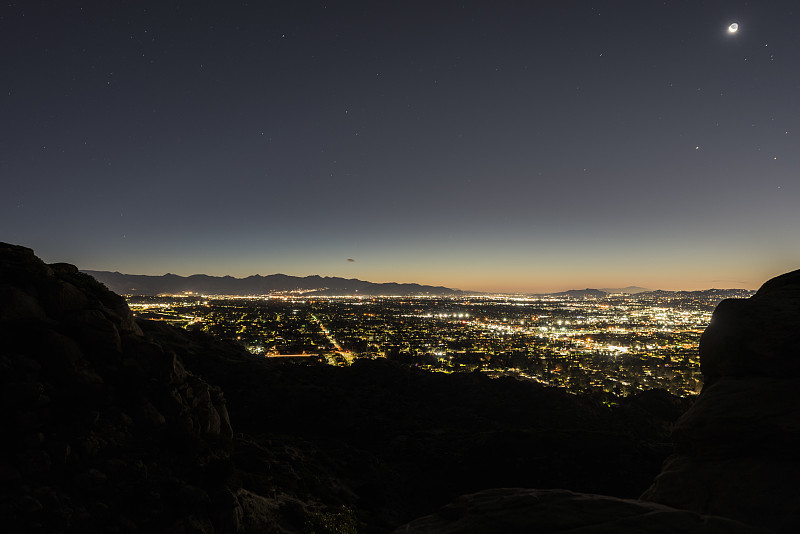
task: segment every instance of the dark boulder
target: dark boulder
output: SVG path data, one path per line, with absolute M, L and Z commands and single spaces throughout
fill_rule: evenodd
M 700 341 L 701 368 L 707 385 L 724 376 L 769 376 L 781 378 L 798 375 L 800 371 L 800 283 L 800 269 L 777 277 L 767 282 L 750 299 L 727 299 L 721 302 L 714 311 L 710 325 L 703 334 Z
M 225 476 L 231 455 L 233 434 L 222 392 L 183 368 L 174 351 L 144 336 L 124 300 L 70 264 L 46 265 L 27 248 L 0 243 L 0 386 L 4 423 L 0 438 L 0 502 L 4 532 L 236 532 L 241 509 Z
M 675 451 L 652 486 L 642 495 L 645 499 L 702 513 L 721 515 L 752 524 L 788 532 L 800 532 L 800 491 L 797 484 L 800 474 L 800 395 L 800 271 L 794 271 L 768 281 L 749 299 L 728 299 L 719 304 L 700 342 L 700 357 L 706 383 L 697 401 L 677 422 L 673 432 Z
M 571 533 L 599 534 L 627 532 L 650 533 L 713 533 L 726 534 L 767 532 L 762 529 L 750 526 L 722 517 L 706 516 L 653 503 L 559 490 L 546 490 L 502 488 L 461 496 L 435 513 L 418 519 L 395 530 L 395 534 L 515 534 L 525 532 L 534 532 L 544 534 Z

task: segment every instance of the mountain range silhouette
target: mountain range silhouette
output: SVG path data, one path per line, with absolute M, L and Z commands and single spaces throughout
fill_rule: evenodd
M 398 296 L 419 295 L 450 296 L 462 294 L 460 290 L 437 286 L 422 285 L 414 283 L 376 283 L 359 280 L 314 275 L 303 277 L 275 274 L 265 276 L 254 275 L 243 278 L 237 278 L 230 276 L 214 276 L 199 274 L 184 277 L 169 273 L 161 276 L 124 274 L 117 272 L 85 270 L 85 272 L 104 284 L 115 293 L 129 295 L 147 295 L 193 293 L 213 295 L 250 295 L 255 296 L 281 292 L 301 292 L 312 295 L 347 295 Z

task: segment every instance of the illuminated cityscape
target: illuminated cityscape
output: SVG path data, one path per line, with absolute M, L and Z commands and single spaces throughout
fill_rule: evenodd
M 478 296 L 456 297 L 312 297 L 296 294 L 261 297 L 220 297 L 192 295 L 129 297 L 129 304 L 138 317 L 166 321 L 177 326 L 209 333 L 218 338 L 234 340 L 256 355 L 302 364 L 349 365 L 356 358 L 386 358 L 437 372 L 482 372 L 494 377 L 510 375 L 578 392 L 600 391 L 622 395 L 649 388 L 662 388 L 680 396 L 698 393 L 702 385 L 697 348 L 700 336 L 708 323 L 714 307 L 722 298 L 751 296 L 750 290 L 712 290 L 696 292 L 650 292 L 637 295 L 610 295 L 598 298 Z

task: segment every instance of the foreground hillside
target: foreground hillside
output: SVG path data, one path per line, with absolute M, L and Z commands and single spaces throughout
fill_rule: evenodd
M 579 396 L 513 379 L 492 380 L 478 373 L 449 375 L 422 372 L 384 360 L 358 360 L 351 368 L 273 365 L 231 352 L 224 363 L 208 357 L 210 339 L 152 323 L 143 325 L 145 332 L 162 342 L 179 334 L 178 354 L 188 367 L 224 389 L 235 430 L 244 434 L 235 455 L 245 487 L 281 491 L 302 489 L 304 498 L 322 498 L 354 508 L 368 524 L 385 527 L 414 517 L 461 493 L 497 486 L 563 487 L 635 498 L 649 485 L 669 451 L 668 427 L 687 404 L 657 390 L 622 402 L 621 406 L 610 408 L 599 399 Z M 257 465 L 264 460 L 250 455 L 266 441 L 272 454 L 275 448 L 290 447 L 298 451 L 282 469 L 290 478 L 259 479 Z
M 649 487 L 673 449 L 668 442 L 672 424 L 690 404 L 658 390 L 625 399 L 586 397 L 511 379 L 491 380 L 479 374 L 453 375 L 429 374 L 385 361 L 360 361 L 348 368 L 294 366 L 261 360 L 233 345 L 157 323 L 134 321 L 124 300 L 69 264 L 46 265 L 23 247 L 0 244 L 0 360 L 3 409 L 8 422 L 0 442 L 0 507 L 8 532 L 386 532 L 434 511 L 460 495 L 474 494 L 455 509 L 498 508 L 497 502 L 527 502 L 522 514 L 529 520 L 539 517 L 529 507 L 555 497 L 563 510 L 579 495 L 602 494 L 588 499 L 610 514 L 621 508 L 648 532 L 653 506 L 630 502 Z M 658 509 L 705 532 L 747 527 L 727 520 L 708 520 L 694 504 L 675 503 L 694 512 Z M 682 479 L 680 457 L 672 457 L 671 470 L 679 473 L 647 491 L 662 503 L 692 481 Z M 456 517 L 449 511 L 400 527 L 418 532 L 468 532 L 441 522 Z M 516 494 L 476 493 L 498 487 L 564 488 L 560 494 Z M 588 523 L 607 521 L 598 515 Z M 680 453 L 694 454 L 684 446 Z

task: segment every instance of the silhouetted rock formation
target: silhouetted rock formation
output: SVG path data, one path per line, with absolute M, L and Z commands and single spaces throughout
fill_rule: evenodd
M 800 367 L 800 269 L 775 278 L 765 283 L 754 296 L 745 300 L 725 300 L 719 304 L 700 342 L 701 364 L 706 380 L 702 393 L 692 408 L 677 422 L 673 435 L 676 452 L 643 498 L 693 511 L 721 515 L 787 532 L 800 532 L 800 493 L 797 482 L 800 478 L 800 411 L 798 371 Z
M 241 509 L 225 482 L 232 470 L 230 458 L 232 432 L 221 391 L 186 371 L 174 353 L 145 338 L 122 298 L 68 264 L 45 265 L 27 248 L 0 243 L 0 383 L 5 427 L 1 433 L 0 480 L 4 532 L 159 532 L 235 532 Z

